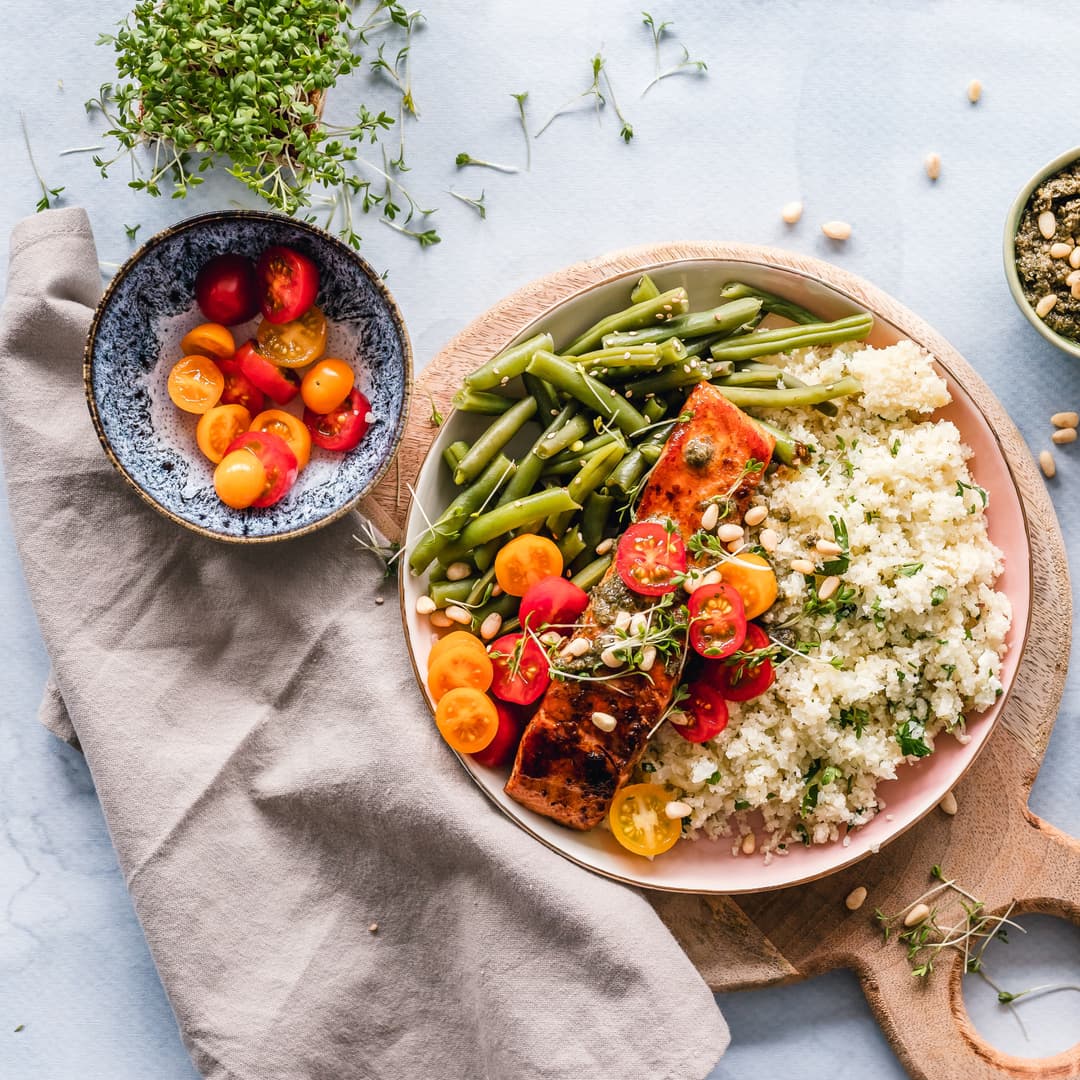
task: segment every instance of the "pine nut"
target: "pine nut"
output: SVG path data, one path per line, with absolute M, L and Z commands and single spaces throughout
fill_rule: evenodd
M 1049 210 L 1045 210 L 1039 214 L 1037 221 L 1038 228 L 1043 237 L 1048 240 L 1052 238 L 1055 234 L 1057 229 L 1057 223 L 1056 218 L 1053 212 Z
M 1074 442 L 1077 438 L 1077 429 L 1070 427 L 1057 430 L 1050 436 L 1053 443 L 1061 445 Z
M 434 600 L 430 596 L 422 595 L 417 598 L 415 606 L 416 613 L 420 615 L 429 615 L 437 610 L 437 606 Z
M 665 816 L 673 820 L 685 818 L 692 813 L 692 807 L 684 802 L 675 800 L 668 802 L 665 807 Z
M 752 833 L 744 835 L 741 845 L 741 850 L 744 855 L 750 855 L 754 853 L 756 849 L 756 836 Z
M 729 543 L 735 540 L 743 540 L 743 530 L 742 526 L 733 524 L 725 524 L 719 528 L 716 535 L 721 542 L 725 543 Z
M 958 812 L 958 806 L 956 798 L 953 792 L 949 790 L 939 803 L 939 807 L 946 815 L 953 816 Z
M 907 914 L 904 919 L 904 927 L 910 927 L 925 920 L 930 914 L 930 908 L 924 903 L 919 903 L 912 908 Z
M 543 645 L 550 647 L 561 643 L 563 639 L 561 634 L 556 631 L 547 631 L 538 638 Z
M 373 934 L 378 932 L 379 927 L 377 922 L 374 922 L 368 925 L 368 931 Z
M 1053 414 L 1050 419 L 1053 426 L 1060 428 L 1080 426 L 1080 413 L 1073 411 L 1064 411 Z
M 462 562 L 455 562 L 446 567 L 446 578 L 450 581 L 459 581 L 470 577 L 472 573 L 472 569 L 468 563 Z
M 1075 245 L 1059 241 L 1052 244 L 1049 250 L 1050 257 L 1054 259 L 1063 259 L 1068 257 L 1071 253 Z
M 788 202 L 782 207 L 781 214 L 783 221 L 790 225 L 796 224 L 801 218 L 803 211 L 803 203 L 797 200 Z
M 976 104 L 980 100 L 982 93 L 982 86 L 981 81 L 977 79 L 973 79 L 969 84 L 967 88 L 967 95 L 969 100 L 972 104 Z
M 1070 290 L 1070 294 L 1073 299 L 1080 299 L 1080 280 L 1071 286 Z
M 1068 262 L 1073 269 L 1080 269 L 1080 246 L 1075 246 L 1069 256 Z
M 722 575 L 720 571 L 716 570 L 712 570 L 705 574 L 700 583 L 702 585 L 706 586 L 718 584 L 722 581 Z
M 617 613 L 613 626 L 618 631 L 627 631 L 631 622 L 631 614 L 627 611 L 621 610 Z
M 750 508 L 744 516 L 744 523 L 750 527 L 756 527 L 764 521 L 768 514 L 768 508 L 762 505 L 758 505 Z
M 613 731 L 616 726 L 616 718 L 610 713 L 599 711 L 595 711 L 592 715 L 591 719 L 595 726 L 602 731 L 607 732 Z
M 1071 287 L 1075 286 L 1078 281 L 1080 281 L 1080 269 L 1074 269 L 1065 277 L 1065 284 Z M 1074 248 L 1073 250 L 1078 250 Z
M 852 231 L 852 226 L 846 222 L 837 220 L 824 223 L 821 227 L 823 234 L 830 239 L 838 241 L 845 241 L 850 238 Z
M 453 624 L 444 611 L 437 610 L 429 615 L 429 622 L 431 626 L 441 629 L 449 628 Z
M 681 710 L 673 710 L 668 716 L 669 722 L 677 726 L 686 726 L 694 722 L 691 717 L 685 712 Z
M 767 528 L 762 530 L 759 534 L 758 541 L 763 549 L 769 552 L 775 551 L 779 542 L 779 535 L 775 530 Z
M 867 897 L 867 889 L 863 886 L 858 886 L 845 898 L 845 905 L 848 910 L 854 911 L 860 909 Z
M 640 612 L 634 614 L 631 618 L 628 629 L 629 634 L 633 637 L 639 637 L 644 634 L 648 625 L 648 620 L 647 616 Z
M 491 640 L 496 636 L 501 628 L 503 619 L 501 614 L 497 612 L 491 612 L 483 621 L 480 627 L 480 636 L 485 640 Z
M 585 637 L 573 638 L 563 649 L 563 654 L 570 657 L 579 658 L 587 653 L 592 649 L 592 644 L 591 640 Z
M 1037 303 L 1035 307 L 1036 314 L 1041 318 L 1045 318 L 1052 310 L 1056 304 L 1058 299 L 1056 294 L 1046 294 Z
M 614 649 L 609 647 L 602 651 L 600 657 L 603 664 L 612 669 L 617 669 L 624 666 L 624 659 L 614 651 Z
M 690 595 L 703 584 L 703 576 L 699 570 L 689 569 L 682 584 L 683 591 Z
M 606 538 L 597 545 L 594 552 L 598 555 L 604 555 L 611 551 L 614 544 L 614 538 Z
M 504 591 L 502 587 L 496 583 L 493 587 L 490 595 L 494 598 L 496 598 L 502 595 Z
M 639 668 L 642 672 L 649 672 L 654 665 L 657 657 L 657 651 L 655 646 L 651 645 L 647 645 L 643 650 L 642 657 Z
M 941 155 L 935 152 L 930 152 L 925 159 L 925 170 L 927 175 L 930 180 L 935 181 L 939 178 L 941 170 Z
M 710 503 L 703 512 L 701 519 L 701 529 L 711 532 L 718 524 L 720 508 L 718 503 Z
M 815 550 L 822 555 L 827 556 L 836 556 L 842 554 L 843 549 L 840 545 L 832 541 L 821 539 L 815 543 Z
M 472 617 L 468 610 L 458 605 L 450 605 L 445 609 L 444 613 L 447 618 L 453 622 L 462 625 L 471 625 Z
M 739 553 L 743 546 L 742 540 L 734 540 L 729 543 L 726 546 L 727 551 L 733 555 Z
M 801 573 L 805 575 L 812 575 L 815 571 L 815 565 L 808 560 L 802 559 L 795 559 L 790 564 L 790 569 L 795 572 Z
M 1052 453 L 1048 450 L 1044 450 L 1040 452 L 1038 460 L 1041 468 L 1044 474 L 1047 478 L 1053 478 L 1056 474 L 1056 464 Z
M 840 583 L 840 578 L 834 575 L 824 579 L 818 589 L 818 598 L 823 601 L 832 597 L 838 590 Z

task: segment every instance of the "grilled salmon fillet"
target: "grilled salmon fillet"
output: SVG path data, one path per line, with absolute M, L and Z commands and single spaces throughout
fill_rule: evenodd
M 681 658 L 664 664 L 659 658 L 647 677 L 636 670 L 605 682 L 553 678 L 541 705 L 524 732 L 505 791 L 519 803 L 568 827 L 587 831 L 603 820 L 617 789 L 626 783 L 641 756 L 650 734 L 672 699 L 682 668 Z M 676 425 L 639 499 L 636 520 L 671 519 L 685 540 L 698 530 L 704 501 L 723 496 L 743 506 L 762 476 L 763 468 L 751 464 L 770 461 L 774 440 L 707 382 L 693 389 L 683 410 L 690 418 Z M 613 563 L 593 594 L 576 637 L 588 637 L 594 648 L 582 660 L 584 667 L 597 660 L 598 640 L 613 621 L 616 611 L 648 608 L 656 599 L 627 591 Z M 608 713 L 618 720 L 613 731 L 604 733 L 592 720 L 594 712 Z

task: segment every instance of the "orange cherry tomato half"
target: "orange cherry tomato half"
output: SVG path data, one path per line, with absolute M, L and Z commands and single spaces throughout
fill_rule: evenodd
M 185 355 L 197 354 L 206 356 L 217 361 L 226 360 L 232 357 L 235 351 L 235 343 L 231 332 L 221 324 L 208 322 L 196 327 L 185 335 L 181 342 L 181 349 Z
M 271 323 L 286 323 L 299 318 L 314 304 L 319 286 L 319 271 L 312 260 L 291 248 L 279 245 L 270 247 L 263 252 L 256 265 L 256 277 L 261 296 L 261 307 L 264 317 Z
M 238 436 L 227 448 L 226 458 L 237 450 L 244 450 L 255 455 L 262 465 L 265 473 L 265 483 L 263 491 L 249 505 L 260 508 L 275 504 L 289 491 L 295 482 L 298 470 L 296 458 L 289 446 L 281 437 L 271 433 L 248 431 Z
M 306 407 L 316 414 L 328 414 L 343 403 L 354 385 L 355 377 L 353 370 L 342 359 L 324 358 L 316 363 L 304 376 L 301 385 L 301 396 Z
M 224 388 L 224 378 L 218 366 L 210 358 L 200 355 L 190 355 L 183 358 L 174 365 L 168 377 L 168 390 L 171 400 L 181 410 L 196 414 L 205 413 L 217 403 Z
M 196 430 L 196 436 L 198 447 L 211 462 L 220 463 L 226 454 L 227 449 L 236 438 L 250 427 L 251 415 L 245 407 L 235 404 L 214 406 L 200 417 Z
M 470 687 L 483 692 L 491 686 L 493 675 L 493 664 L 486 652 L 464 644 L 457 644 L 443 651 L 433 662 L 429 662 L 427 681 L 429 689 L 437 702 L 450 690 L 459 687 Z
M 499 723 L 498 714 L 494 702 L 479 690 L 472 687 L 459 687 L 448 690 L 439 700 L 436 710 L 436 724 L 445 741 L 455 750 L 462 753 L 473 754 L 483 750 L 490 745 L 498 730 Z
M 325 350 L 327 337 L 327 320 L 319 307 L 312 307 L 299 317 L 291 321 L 279 324 L 266 320 L 262 321 L 256 331 L 256 338 L 261 353 L 281 367 L 294 368 L 303 367 L 320 357 Z
M 235 358 L 239 365 L 240 372 L 254 387 L 267 396 L 277 405 L 285 405 L 295 397 L 299 389 L 299 379 L 294 372 L 286 368 L 282 368 L 261 354 L 252 340 L 244 342 L 238 349 Z
M 742 553 L 724 562 L 719 570 L 725 583 L 733 587 L 742 597 L 746 620 L 754 619 L 766 611 L 775 602 L 778 591 L 777 579 L 768 560 L 754 553 Z
M 429 654 L 428 662 L 429 666 L 444 652 L 453 646 L 462 645 L 467 645 L 487 654 L 486 650 L 481 640 L 468 631 L 461 630 L 451 632 L 434 644 Z
M 496 580 L 505 592 L 513 596 L 522 597 L 532 585 L 547 577 L 561 576 L 563 569 L 563 557 L 556 544 L 550 539 L 532 534 L 524 534 L 511 540 L 497 552 L 494 563 Z
M 681 834 L 681 820 L 666 817 L 666 806 L 673 798 L 663 786 L 651 782 L 626 786 L 617 791 L 609 811 L 609 822 L 612 834 L 621 845 L 633 853 L 649 857 L 663 853 L 675 845 Z
M 249 429 L 256 432 L 267 432 L 280 436 L 288 445 L 296 457 L 298 470 L 303 470 L 310 460 L 311 436 L 306 426 L 295 416 L 282 410 L 270 409 L 260 413 L 250 422 Z
M 687 570 L 687 557 L 684 543 L 680 534 L 655 521 L 631 524 L 619 540 L 616 555 L 616 567 L 621 578 L 628 588 L 641 595 L 658 596 L 670 592 L 675 588 L 675 577 Z
M 215 489 L 222 502 L 234 509 L 242 509 L 252 506 L 254 502 L 266 488 L 267 474 L 260 460 L 248 450 L 242 449 L 226 454 L 221 460 L 214 472 L 214 481 Z

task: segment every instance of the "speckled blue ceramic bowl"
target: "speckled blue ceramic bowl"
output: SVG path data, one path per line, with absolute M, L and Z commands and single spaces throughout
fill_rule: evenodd
M 251 211 L 231 211 L 195 216 L 154 236 L 127 261 L 112 281 L 96 311 L 86 347 L 84 373 L 88 403 L 98 435 L 111 461 L 141 496 L 169 519 L 204 535 L 229 542 L 265 542 L 304 535 L 342 516 L 372 489 L 392 462 L 404 427 L 412 376 L 412 350 L 399 310 L 376 272 L 349 247 L 316 227 L 280 215 Z M 357 372 L 357 385 L 371 403 L 374 420 L 361 444 L 345 455 L 313 448 L 311 461 L 287 496 L 273 507 L 236 511 L 219 502 L 212 484 L 213 465 L 198 452 L 194 431 L 199 417 L 176 410 L 167 393 L 167 374 L 181 355 L 180 338 L 203 320 L 194 300 L 195 274 L 208 259 L 228 251 L 254 256 L 273 244 L 286 244 L 310 256 L 320 269 L 321 282 L 318 300 L 330 323 L 327 354 L 346 360 Z M 232 328 L 238 343 L 254 333 L 255 319 L 250 326 Z

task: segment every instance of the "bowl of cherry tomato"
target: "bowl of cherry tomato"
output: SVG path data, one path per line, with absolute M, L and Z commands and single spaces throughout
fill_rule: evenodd
M 345 515 L 375 486 L 393 460 L 404 428 L 412 374 L 411 346 L 399 311 L 378 274 L 348 246 L 312 225 L 271 213 L 239 210 L 197 216 L 156 234 L 125 263 L 108 287 L 95 313 L 85 351 L 84 380 L 92 419 L 108 458 L 139 495 L 170 519 L 205 536 L 232 542 L 265 542 L 304 535 Z

